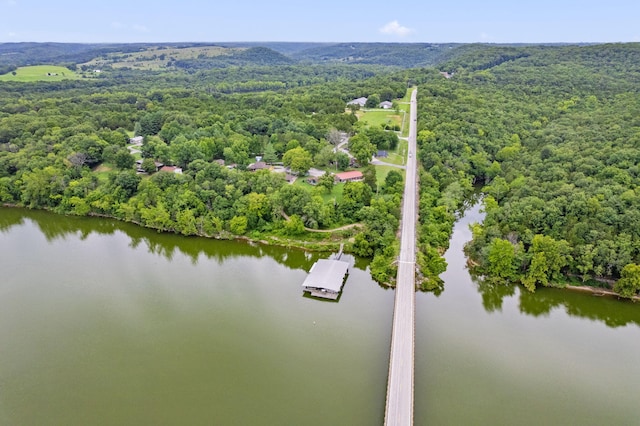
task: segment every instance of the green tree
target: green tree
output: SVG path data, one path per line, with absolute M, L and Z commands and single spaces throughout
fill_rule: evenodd
M 361 166 L 366 166 L 371 161 L 372 157 L 376 152 L 376 147 L 370 142 L 368 137 L 364 134 L 359 134 L 352 137 L 349 141 L 349 150 L 356 159 Z
M 241 235 L 245 234 L 248 226 L 248 221 L 246 216 L 234 216 L 229 223 L 229 228 L 232 233 L 236 235 Z
M 366 108 L 378 108 L 381 101 L 380 100 L 380 95 L 376 94 L 373 94 L 368 97 L 366 102 L 365 105 Z
M 285 221 L 284 228 L 286 235 L 297 236 L 303 234 L 305 231 L 303 222 L 300 216 L 294 214 L 294 215 L 290 216 L 289 220 Z
M 614 290 L 623 297 L 631 298 L 638 294 L 640 290 L 640 265 L 634 264 L 628 264 L 621 270 L 621 278 L 614 284 Z
M 163 117 L 161 112 L 153 112 L 151 113 L 147 113 L 141 117 L 139 124 L 140 124 L 139 135 L 145 136 L 152 135 L 156 135 L 161 130 L 163 123 Z
M 346 153 L 342 152 L 337 152 L 336 155 L 336 159 L 337 167 L 338 169 L 343 171 L 345 170 L 349 167 L 350 161 L 349 157 Z
M 187 168 L 188 164 L 195 160 L 205 158 L 200 150 L 198 143 L 195 141 L 186 139 L 184 136 L 180 135 L 174 139 L 170 146 L 171 155 L 175 160 L 177 165 L 183 168 Z
M 134 158 L 129 152 L 126 148 L 121 148 L 114 154 L 114 163 L 118 169 L 124 170 L 131 169 L 135 162 Z
M 368 185 L 372 189 L 373 193 L 377 191 L 377 185 L 376 170 L 375 166 L 369 165 L 364 167 L 362 171 L 363 175 L 363 179 L 364 183 Z
M 283 162 L 285 166 L 290 168 L 294 172 L 302 175 L 306 174 L 313 164 L 311 154 L 302 147 L 297 147 L 288 150 L 283 156 Z
M 63 174 L 61 171 L 51 166 L 48 166 L 43 169 L 38 169 L 23 174 L 22 179 L 22 201 L 31 208 L 50 207 L 56 206 L 62 196 L 63 191 L 65 186 Z
M 145 171 L 146 173 L 150 174 L 156 171 L 156 167 L 155 162 L 153 159 L 149 158 L 144 158 L 141 164 L 141 169 Z
M 334 176 L 328 172 L 325 172 L 323 175 L 318 178 L 318 185 L 324 187 L 325 187 L 330 194 L 333 190 L 335 182 Z
M 263 161 L 270 164 L 273 163 L 277 162 L 278 158 L 275 149 L 271 143 L 269 143 L 264 147 Z
M 490 276 L 500 278 L 508 281 L 512 281 L 516 279 L 516 275 L 517 267 L 514 247 L 509 241 L 495 237 L 488 246 L 487 265 L 487 270 Z
M 342 202 L 338 205 L 338 210 L 345 219 L 351 220 L 355 219 L 357 213 L 361 208 L 370 204 L 372 193 L 371 188 L 363 182 L 346 182 L 343 188 L 343 197 Z
M 336 156 L 331 145 L 324 145 L 320 150 L 314 157 L 314 162 L 317 167 L 327 167 L 334 163 Z
M 564 240 L 557 241 L 548 236 L 538 234 L 533 237 L 532 245 L 529 250 L 529 255 L 532 256 L 527 275 L 523 280 L 524 286 L 532 292 L 537 284 L 541 284 L 545 286 L 554 285 L 558 285 L 561 269 L 567 265 L 571 260 L 569 244 Z

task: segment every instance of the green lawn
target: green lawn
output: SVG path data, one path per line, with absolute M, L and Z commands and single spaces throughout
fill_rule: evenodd
M 395 110 L 373 109 L 375 110 L 361 110 L 357 113 L 359 121 L 368 126 L 383 126 L 387 124 L 395 124 L 402 126 L 403 115 L 402 111 L 398 114 Z
M 381 187 L 384 183 L 386 177 L 389 172 L 389 171 L 394 170 L 401 173 L 402 176 L 405 177 L 405 170 L 396 168 L 391 166 L 375 166 L 376 172 L 376 179 L 378 187 Z
M 113 174 L 113 170 L 115 170 L 115 166 L 108 164 L 103 163 L 93 168 L 93 174 L 97 177 L 101 184 L 108 183 L 110 174 Z
M 19 67 L 15 72 L 16 74 L 11 73 L 5 74 L 0 76 L 0 81 L 15 81 L 24 82 L 47 81 L 59 81 L 67 79 L 79 79 L 80 77 L 74 72 L 65 67 L 48 65 L 35 66 Z
M 410 102 L 412 93 L 415 88 L 416 87 L 410 87 L 412 88 L 408 88 L 406 93 L 404 97 L 399 101 L 404 102 Z
M 388 158 L 380 158 L 381 161 L 388 163 L 399 165 L 405 165 L 406 163 L 405 158 L 406 160 L 408 142 L 400 138 L 397 149 L 393 151 L 388 151 Z
M 324 192 L 320 193 L 325 203 L 334 200 L 338 203 L 342 201 L 342 190 L 344 186 L 344 183 L 334 184 L 333 190 L 329 193 Z M 293 185 L 301 187 L 309 191 L 313 195 L 317 194 L 320 190 L 315 186 L 308 183 L 307 180 L 308 176 L 297 178 Z

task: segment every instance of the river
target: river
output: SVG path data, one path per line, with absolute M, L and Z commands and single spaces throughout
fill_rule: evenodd
M 0 425 L 135 425 L 139 424 L 246 425 L 374 425 L 383 423 L 394 290 L 384 289 L 369 278 L 366 261 L 347 257 L 353 264 L 339 302 L 326 302 L 304 297 L 300 288 L 309 267 L 322 255 L 245 243 L 180 237 L 105 219 L 65 217 L 17 209 L 0 209 Z M 468 224 L 481 218 L 476 206 L 457 223 L 447 257 L 444 292 L 417 294 L 415 402 L 415 425 L 464 424 L 636 424 L 640 369 L 640 307 L 631 303 L 562 290 L 542 289 L 533 294 L 510 287 L 489 287 L 473 282 L 466 270 L 462 247 L 469 237 Z

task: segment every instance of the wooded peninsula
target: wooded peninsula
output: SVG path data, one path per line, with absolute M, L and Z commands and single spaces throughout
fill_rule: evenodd
M 355 255 L 372 258 L 370 273 L 379 282 L 393 284 L 406 148 L 408 93 L 418 87 L 418 138 L 420 170 L 418 257 L 422 289 L 440 291 L 439 275 L 447 267 L 443 258 L 456 216 L 475 193 L 480 193 L 487 217 L 473 228 L 473 240 L 466 248 L 473 269 L 487 286 L 520 283 L 533 292 L 537 286 L 563 286 L 574 283 L 613 289 L 624 297 L 636 296 L 640 285 L 640 44 L 546 45 L 327 43 L 136 44 L 110 45 L 38 43 L 4 43 L 0 51 L 0 203 L 67 214 L 107 216 L 163 231 L 220 238 L 244 238 L 276 244 L 331 250 L 342 243 Z

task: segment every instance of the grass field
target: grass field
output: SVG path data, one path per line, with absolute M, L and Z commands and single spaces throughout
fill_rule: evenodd
M 98 69 L 108 64 L 113 68 L 119 68 L 126 67 L 143 70 L 157 70 L 165 68 L 171 60 L 188 60 L 225 55 L 241 50 L 246 50 L 243 48 L 226 48 L 218 46 L 203 46 L 179 48 L 175 47 L 154 46 L 148 49 L 137 52 L 124 53 L 120 52 L 110 53 L 94 59 L 82 65 Z
M 376 109 L 374 110 L 361 110 L 357 112 L 358 119 L 367 126 L 383 126 L 386 124 L 395 124 L 402 126 L 403 113 L 398 114 L 395 110 L 380 110 Z
M 406 165 L 405 159 L 407 154 L 407 150 L 408 142 L 405 140 L 400 139 L 398 146 L 395 151 L 388 151 L 388 157 L 384 158 L 378 158 L 382 161 L 388 163 L 399 165 Z
M 389 172 L 389 171 L 394 170 L 400 173 L 401 173 L 404 179 L 405 175 L 405 170 L 396 168 L 391 166 L 377 166 L 375 167 L 376 171 L 376 181 L 379 188 L 383 185 L 386 177 Z
M 47 81 L 59 81 L 69 79 L 76 79 L 80 78 L 76 73 L 65 67 L 48 65 L 40 65 L 38 66 L 33 66 L 21 67 L 16 70 L 14 75 L 11 73 L 5 74 L 0 76 L 0 81 L 15 81 L 24 82 Z

